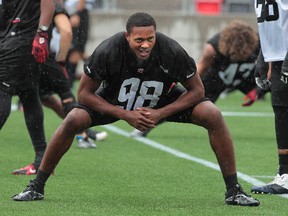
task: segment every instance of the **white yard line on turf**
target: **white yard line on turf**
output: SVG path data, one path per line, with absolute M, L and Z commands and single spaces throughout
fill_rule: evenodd
M 245 117 L 273 117 L 274 115 L 274 113 L 270 112 L 224 112 L 226 111 L 222 112 L 222 115 L 225 116 L 242 117 L 242 116 Z
M 269 179 L 273 180 L 275 177 L 276 176 L 259 175 L 253 175 L 250 177 L 256 178 Z
M 200 164 L 215 170 L 220 171 L 218 164 L 204 160 L 200 158 L 195 157 L 177 150 L 166 146 L 144 137 L 134 137 L 132 138 L 140 142 L 149 146 L 168 153 L 173 155 L 177 157 L 192 161 Z M 238 177 L 243 180 L 253 185 L 263 185 L 267 183 L 265 183 L 254 178 L 250 176 L 240 172 L 237 172 Z M 103 127 L 117 134 L 121 135 L 125 137 L 130 137 L 130 135 L 128 132 L 117 127 L 112 125 L 104 125 Z M 286 195 L 278 195 L 285 198 L 288 198 L 288 194 L 284 194 Z

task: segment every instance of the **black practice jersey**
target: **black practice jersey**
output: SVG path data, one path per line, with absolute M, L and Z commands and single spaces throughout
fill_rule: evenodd
M 225 85 L 231 88 L 235 87 L 252 74 L 254 74 L 255 67 L 255 63 L 259 52 L 260 46 L 260 44 L 257 48 L 252 54 L 252 55 L 245 60 L 236 62 L 231 62 L 230 58 L 225 56 L 219 51 L 219 47 L 218 43 L 220 38 L 220 34 L 219 33 L 207 41 L 207 43 L 211 44 L 215 50 L 216 52 L 216 56 L 215 61 L 212 67 L 211 68 L 214 72 L 218 74 L 218 77 L 222 80 Z
M 34 88 L 37 84 L 38 72 L 36 67 L 37 65 L 33 55 L 31 55 L 33 38 L 34 38 L 37 30 L 40 16 L 40 0 L 1 0 L 0 15 L 0 82 L 0 87 L 6 91 L 14 94 L 25 89 Z
M 38 26 L 40 14 L 40 0 L 0 0 L 1 7 L 0 14 L 0 40 L 7 38 L 16 36 L 20 34 L 24 34 L 35 35 Z
M 111 103 L 119 106 L 127 110 L 132 110 L 138 107 L 156 107 L 160 100 L 164 99 L 168 92 L 170 87 L 173 82 L 182 82 L 188 79 L 194 75 L 196 71 L 195 62 L 177 42 L 170 38 L 160 33 L 156 33 L 156 42 L 149 58 L 139 65 L 135 56 L 132 52 L 126 39 L 123 31 L 102 42 L 84 64 L 84 70 L 85 74 L 92 78 L 103 80 L 100 95 Z
M 243 61 L 232 62 L 230 58 L 225 56 L 220 52 L 218 43 L 220 38 L 220 32 L 207 41 L 208 44 L 212 45 L 216 52 L 216 56 L 213 65 L 205 71 L 203 76 L 201 78 L 205 88 L 205 95 L 213 102 L 215 102 L 223 91 L 227 89 L 237 89 L 246 94 L 250 91 L 256 87 L 254 72 L 256 64 L 255 64 L 260 48 L 260 43 L 259 45 L 249 58 Z
M 68 17 L 69 17 L 68 13 L 63 5 L 59 4 L 57 4 L 56 2 L 55 7 L 54 17 L 59 14 L 64 14 Z

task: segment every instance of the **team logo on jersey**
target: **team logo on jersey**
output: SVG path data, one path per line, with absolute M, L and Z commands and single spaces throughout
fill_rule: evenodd
M 188 79 L 194 75 L 195 73 L 194 71 L 193 73 L 186 76 L 187 80 Z
M 91 71 L 89 67 L 87 65 L 86 67 L 88 74 L 91 74 Z
M 160 67 L 163 71 L 164 73 L 168 73 L 170 71 L 167 69 L 165 69 L 161 64 Z
M 7 87 L 10 87 L 10 85 L 4 82 L 2 82 L 3 85 Z

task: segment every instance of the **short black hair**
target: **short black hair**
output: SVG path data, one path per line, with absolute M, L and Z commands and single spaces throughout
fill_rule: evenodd
M 156 23 L 153 17 L 150 15 L 144 12 L 139 12 L 132 14 L 128 19 L 126 25 L 126 31 L 129 33 L 131 33 L 133 27 L 139 27 L 154 26 L 154 27 L 156 31 Z

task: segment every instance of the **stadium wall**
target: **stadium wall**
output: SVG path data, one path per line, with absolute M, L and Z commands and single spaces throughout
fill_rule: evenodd
M 171 37 L 179 42 L 193 58 L 197 61 L 199 58 L 206 40 L 222 29 L 229 22 L 234 19 L 240 19 L 252 25 L 254 29 L 257 29 L 257 24 L 256 15 L 252 13 L 246 14 L 223 14 L 214 16 L 212 15 L 206 16 L 202 15 L 184 14 L 169 12 L 165 13 L 161 12 L 153 11 L 149 13 L 155 18 L 157 25 L 157 30 Z M 89 56 L 100 42 L 114 34 L 120 31 L 124 31 L 127 19 L 134 11 L 110 12 L 92 11 L 91 14 L 89 38 L 86 49 Z

